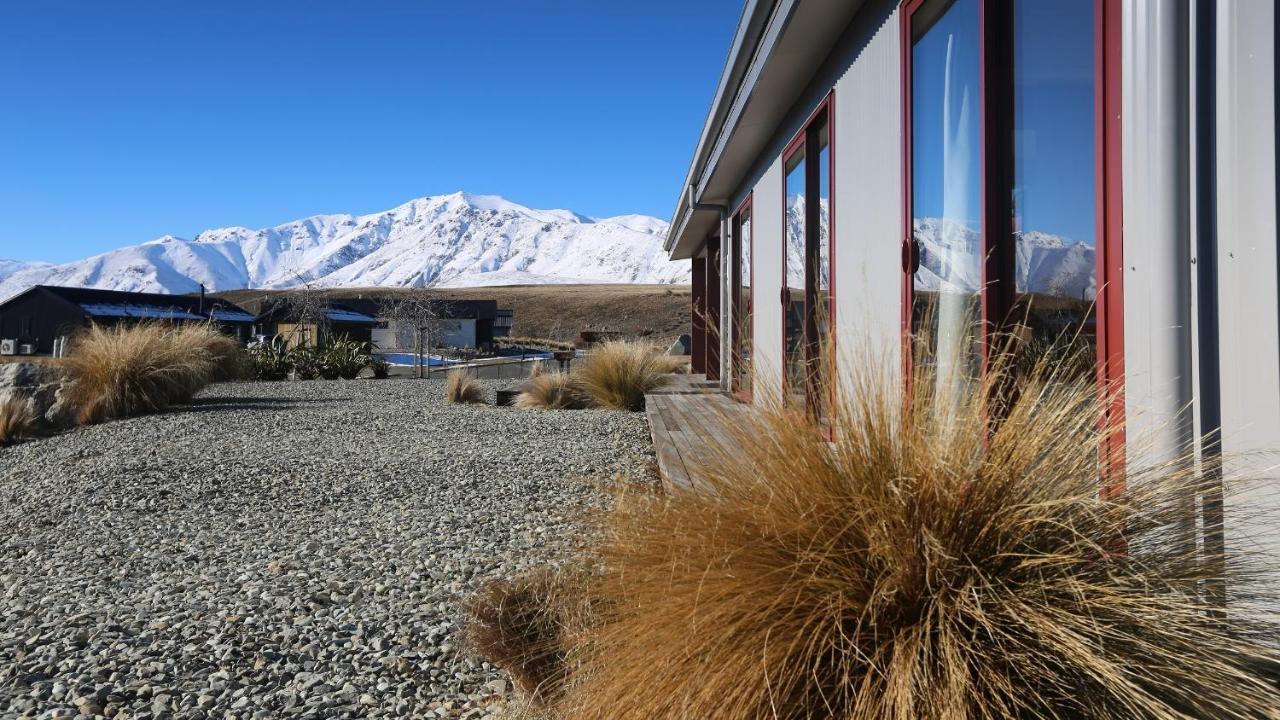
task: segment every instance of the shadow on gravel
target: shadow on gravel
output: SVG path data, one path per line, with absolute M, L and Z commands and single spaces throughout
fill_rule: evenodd
M 312 399 L 272 397 L 228 397 L 217 396 L 196 398 L 184 411 L 189 412 L 210 412 L 236 410 L 280 410 L 305 405 L 325 405 L 346 400 L 346 398 L 334 398 Z

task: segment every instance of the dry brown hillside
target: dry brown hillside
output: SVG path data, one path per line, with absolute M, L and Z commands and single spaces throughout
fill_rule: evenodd
M 690 287 L 686 285 L 602 285 L 535 285 L 429 290 L 431 294 L 450 299 L 494 299 L 499 307 L 513 309 L 513 335 L 571 341 L 583 330 L 604 330 L 615 331 L 626 337 L 648 337 L 666 345 L 682 334 L 689 332 Z M 238 290 L 216 294 L 231 301 L 249 306 L 262 299 L 289 292 L 264 290 Z M 330 291 L 335 299 L 347 297 L 371 298 L 386 297 L 405 291 L 392 288 L 350 288 Z

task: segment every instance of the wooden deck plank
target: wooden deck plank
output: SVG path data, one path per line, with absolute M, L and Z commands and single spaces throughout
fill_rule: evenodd
M 673 488 L 680 489 L 697 488 L 697 459 L 705 456 L 714 448 L 731 450 L 737 441 L 733 433 L 734 415 L 750 411 L 727 394 L 704 389 L 691 392 L 654 393 L 646 397 L 646 412 L 663 481 Z
M 677 445 L 671 441 L 670 428 L 663 416 L 669 414 L 666 404 L 655 396 L 646 402 L 646 415 L 649 421 L 658 467 L 662 480 L 675 487 L 691 487 L 692 484 L 683 458 Z

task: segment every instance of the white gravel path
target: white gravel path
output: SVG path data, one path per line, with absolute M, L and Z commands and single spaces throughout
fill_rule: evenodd
M 595 479 L 622 471 L 643 476 L 652 459 L 643 415 L 594 411 L 529 412 L 506 408 L 445 405 L 442 380 L 220 384 L 205 391 L 193 409 L 109 423 L 0 450 L 0 717 L 230 718 L 327 717 L 483 717 L 501 707 L 510 686 L 499 672 L 462 655 L 456 642 L 461 602 L 478 582 L 561 556 L 579 539 L 583 515 L 608 501 Z

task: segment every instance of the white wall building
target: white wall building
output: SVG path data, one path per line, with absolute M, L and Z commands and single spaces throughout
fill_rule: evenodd
M 1000 327 L 1014 311 L 1030 311 L 1028 333 L 1047 337 L 1070 325 L 1083 326 L 1101 380 L 1124 388 L 1112 414 L 1160 455 L 1171 455 L 1220 429 L 1224 455 L 1239 465 L 1251 452 L 1280 450 L 1280 285 L 1277 273 L 1276 8 L 1270 0 L 748 0 L 675 211 L 666 246 L 672 258 L 694 264 L 694 371 L 704 372 L 749 402 L 767 392 L 818 407 L 807 377 L 821 358 L 826 332 L 834 333 L 836 365 L 872 347 L 908 374 L 916 361 L 903 339 L 927 322 L 934 341 L 928 360 L 944 367 L 949 356 L 981 363 L 987 341 L 977 327 Z

